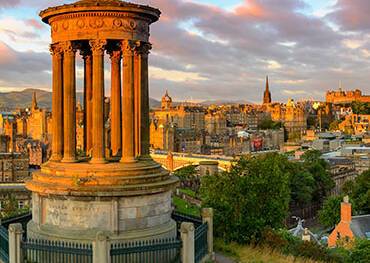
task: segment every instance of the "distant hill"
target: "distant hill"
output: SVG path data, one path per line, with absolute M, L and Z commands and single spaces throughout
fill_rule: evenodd
M 38 89 L 26 89 L 22 91 L 0 92 L 0 109 L 12 109 L 29 107 L 31 106 L 32 98 L 33 93 L 36 92 L 37 100 L 39 107 L 44 108 L 51 109 L 52 99 L 52 92 Z M 242 100 L 233 101 L 227 100 L 209 100 L 198 103 L 205 106 L 213 105 L 232 104 L 251 104 L 250 102 Z M 150 108 L 156 108 L 160 107 L 161 103 L 160 101 L 152 98 L 150 98 Z M 82 103 L 83 101 L 83 93 L 79 92 L 76 95 L 76 99 Z M 174 102 L 173 105 L 180 105 L 180 102 Z
M 37 102 L 39 107 L 44 108 L 51 110 L 52 100 L 52 94 L 50 91 L 46 91 L 38 89 L 26 89 L 22 91 L 0 92 L 0 109 L 10 109 L 23 108 L 30 107 L 32 102 L 32 96 L 34 92 L 36 92 Z M 150 107 L 160 107 L 160 102 L 154 99 L 150 99 Z M 83 100 L 83 93 L 79 92 L 76 95 L 76 100 L 82 102 Z
M 214 105 L 223 105 L 230 104 L 255 104 L 244 100 L 208 100 L 200 103 L 200 104 L 205 106 Z

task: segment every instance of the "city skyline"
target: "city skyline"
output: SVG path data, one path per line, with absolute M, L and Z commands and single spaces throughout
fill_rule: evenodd
M 224 1 L 196 0 L 192 1 L 178 0 L 142 0 L 133 2 L 154 5 L 162 10 L 161 23 L 153 25 L 152 42 L 155 47 L 150 60 L 150 73 L 151 97 L 159 99 L 166 89 L 179 100 L 205 100 L 212 99 L 243 100 L 257 103 L 261 102 L 266 74 L 270 76 L 270 87 L 273 101 L 285 101 L 289 98 L 311 98 L 323 100 L 326 90 L 338 88 L 340 80 L 344 89 L 361 89 L 365 94 L 370 92 L 368 72 L 370 68 L 370 64 L 367 60 L 370 53 L 368 26 L 370 22 L 366 16 L 366 10 L 370 9 L 370 4 L 359 1 L 340 0 L 336 1 L 300 1 L 286 0 L 277 2 L 272 0 Z M 39 22 L 38 11 L 45 7 L 64 2 L 59 0 L 51 1 L 5 1 L 0 4 L 0 91 L 19 90 L 31 88 L 51 89 L 50 56 L 47 47 L 49 36 L 47 26 Z M 81 91 L 82 67 L 82 60 L 79 58 L 77 72 L 79 80 L 78 87 Z M 106 90 L 109 91 L 109 79 L 106 80 Z M 110 65 L 106 60 L 106 72 Z M 109 78 L 108 71 L 105 78 Z

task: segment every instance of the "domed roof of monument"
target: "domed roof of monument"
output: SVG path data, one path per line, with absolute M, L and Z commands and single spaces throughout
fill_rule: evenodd
M 109 11 L 128 12 L 144 14 L 151 20 L 151 23 L 155 22 L 158 20 L 161 13 L 159 9 L 151 7 L 147 5 L 142 5 L 128 2 L 120 0 L 80 0 L 70 4 L 59 5 L 61 6 L 50 7 L 40 12 L 40 15 L 45 23 L 49 23 L 49 19 L 54 16 L 69 13 L 83 12 L 96 11 Z

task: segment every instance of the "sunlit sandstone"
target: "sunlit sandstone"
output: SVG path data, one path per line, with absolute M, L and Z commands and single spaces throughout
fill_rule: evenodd
M 33 237 L 68 240 L 92 240 L 100 230 L 115 240 L 171 237 L 176 234 L 176 227 L 171 218 L 171 191 L 178 181 L 149 157 L 149 103 L 148 80 L 148 55 L 151 48 L 149 41 L 149 25 L 159 19 L 160 11 L 151 7 L 114 0 L 83 0 L 75 3 L 49 8 L 40 13 L 42 20 L 51 26 L 51 50 L 53 65 L 53 140 L 52 157 L 39 171 L 33 174 L 33 180 L 27 184 L 27 188 L 33 192 L 33 218 L 28 227 L 28 234 Z M 86 157 L 79 157 L 76 153 L 76 55 L 79 50 L 84 60 L 84 107 L 85 111 L 84 145 Z M 110 56 L 112 85 L 111 90 L 111 158 L 106 153 L 104 122 L 104 57 L 107 52 Z

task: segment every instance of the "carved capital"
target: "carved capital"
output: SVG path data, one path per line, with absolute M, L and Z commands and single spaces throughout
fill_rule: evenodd
M 89 42 L 93 55 L 103 55 L 105 50 L 105 48 L 107 44 L 107 40 L 97 39 L 95 40 L 90 40 Z
M 58 42 L 57 44 L 51 44 L 49 49 L 52 56 L 56 56 L 60 58 L 62 57 L 63 53 L 63 49 L 62 44 L 61 46 Z
M 131 40 L 123 40 L 121 44 L 121 48 L 122 50 L 123 56 L 133 56 L 135 51 L 136 45 L 135 41 Z
M 115 63 L 119 63 L 122 57 L 122 52 L 119 50 L 111 50 L 113 51 L 109 51 L 108 53 L 110 56 L 111 61 Z
M 135 55 L 139 55 L 145 57 L 149 55 L 151 48 L 152 50 L 152 45 L 150 43 L 141 41 L 138 41 L 136 42 Z
M 69 41 L 62 43 L 61 45 L 63 52 L 65 56 L 75 56 L 76 50 L 77 52 L 76 46 L 73 42 Z
M 80 53 L 80 54 L 85 61 L 90 60 L 91 60 L 92 53 L 90 49 L 85 47 L 86 48 L 81 48 Z

